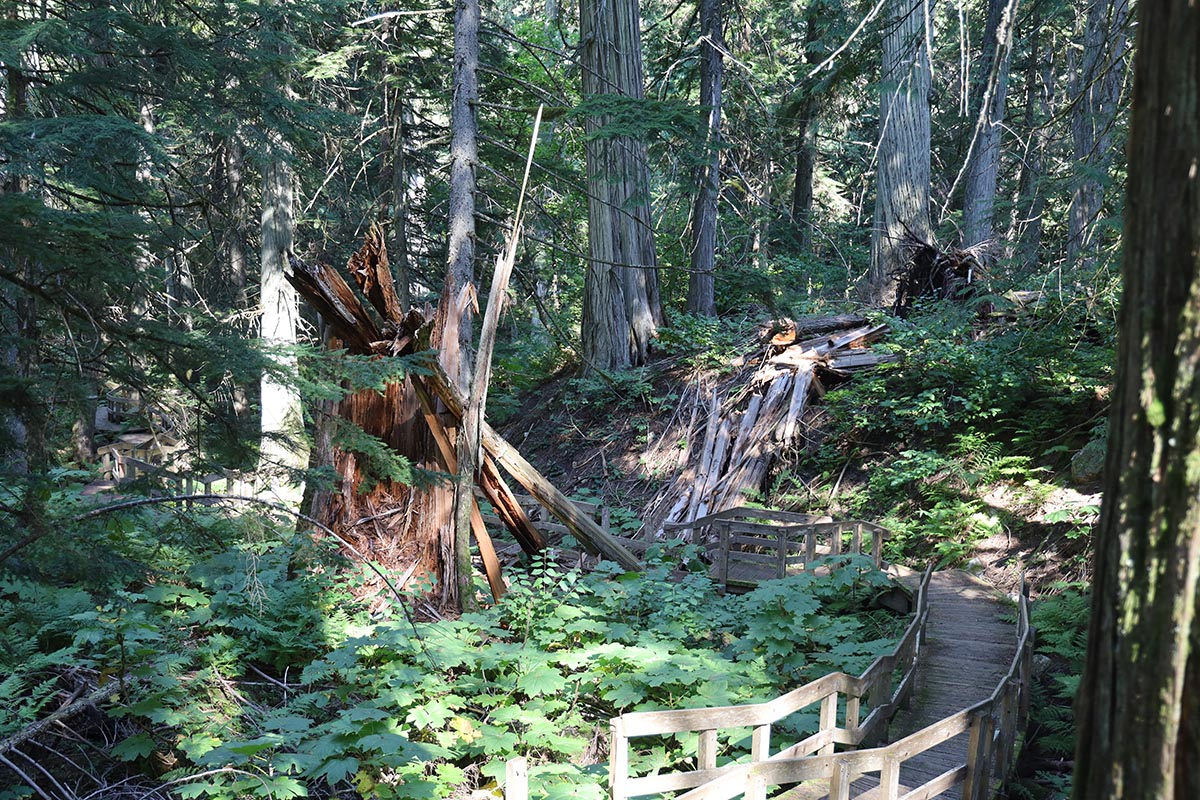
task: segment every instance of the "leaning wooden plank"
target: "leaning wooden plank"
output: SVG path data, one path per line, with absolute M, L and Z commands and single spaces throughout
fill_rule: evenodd
M 709 414 L 706 423 L 706 430 L 704 442 L 702 446 L 700 464 L 693 486 L 692 496 L 685 515 L 686 520 L 701 516 L 699 509 L 702 500 L 703 488 L 708 481 L 710 473 L 713 469 L 712 464 L 712 457 L 717 431 L 721 424 L 720 409 L 720 402 L 718 394 L 715 390 L 711 398 Z
M 481 479 L 479 483 L 489 502 L 520 544 L 523 550 L 532 556 L 545 548 L 545 539 L 532 525 L 514 497 L 511 501 L 507 497 L 512 495 L 492 461 L 484 457 L 481 467 Z M 435 411 L 433 397 L 422 379 L 413 376 L 412 385 L 425 418 L 440 453 L 453 453 L 454 449 L 448 434 Z
M 790 402 L 780 427 L 777 431 L 776 439 L 785 445 L 791 442 L 800 416 L 806 406 L 813 373 L 812 366 L 808 365 L 809 367 L 798 370 Z
M 505 593 L 505 587 L 498 558 L 479 509 L 478 503 L 472 495 L 469 497 L 470 507 L 467 513 L 470 530 L 474 535 L 485 568 L 485 572 L 493 598 L 498 602 Z M 433 436 L 443 463 L 447 471 L 453 474 L 457 468 L 457 457 L 449 435 L 437 414 L 433 410 L 428 393 L 418 393 L 424 417 Z M 414 380 L 414 385 L 420 381 Z
M 486 455 L 482 458 L 479 484 L 493 507 L 528 555 L 533 555 L 545 549 L 546 542 L 541 532 L 530 520 L 526 512 L 504 479 L 494 461 Z
M 604 530 L 594 521 L 579 511 L 571 501 L 537 470 L 514 448 L 484 421 L 482 428 L 482 443 L 484 448 L 523 486 L 541 502 L 552 514 L 569 527 L 582 544 L 629 570 L 640 570 L 642 565 L 625 546 Z
M 481 426 L 482 446 L 512 477 L 541 502 L 553 515 L 570 528 L 583 546 L 619 564 L 629 570 L 641 570 L 642 564 L 621 543 L 575 507 L 574 503 L 560 491 L 484 420 Z M 459 391 L 435 363 L 434 374 L 426 379 L 454 416 L 460 415 L 463 408 L 463 400 Z

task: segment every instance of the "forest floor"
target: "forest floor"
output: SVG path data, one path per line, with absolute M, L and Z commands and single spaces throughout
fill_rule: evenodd
M 567 495 L 600 503 L 614 510 L 613 525 L 617 534 L 634 536 L 650 503 L 675 478 L 674 465 L 663 465 L 663 436 L 679 413 L 675 400 L 698 378 L 697 372 L 679 365 L 675 359 L 662 358 L 648 365 L 648 391 L 640 397 L 586 395 L 587 389 L 578 378 L 559 376 L 519 397 L 516 409 L 499 427 L 502 434 Z M 1080 519 L 1088 519 L 1100 503 L 1099 485 L 1058 485 L 1034 501 L 1016 487 L 1000 484 L 986 488 L 980 500 L 1009 521 L 1005 531 L 979 540 L 960 562 L 1006 593 L 1018 592 L 1023 577 L 1035 596 L 1062 583 L 1087 580 L 1089 537 L 1081 535 Z M 825 414 L 819 402 L 806 411 L 804 447 L 837 446 L 822 430 Z M 854 468 L 843 475 L 842 496 L 865 487 L 870 473 Z M 812 511 L 790 498 L 762 497 L 765 506 L 804 513 Z M 773 471 L 791 469 L 797 453 L 780 453 Z M 839 504 L 835 502 L 815 511 L 838 516 Z M 816 477 L 800 474 L 802 482 Z

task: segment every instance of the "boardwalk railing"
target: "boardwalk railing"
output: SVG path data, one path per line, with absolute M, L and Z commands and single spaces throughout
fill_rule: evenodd
M 849 752 L 833 753 L 831 749 L 815 755 L 785 751 L 776 757 L 720 769 L 712 780 L 680 796 L 676 800 L 728 800 L 744 793 L 746 800 L 765 800 L 768 787 L 816 781 L 819 788 L 828 790 L 828 800 L 850 800 L 851 784 L 864 775 L 878 773 L 879 787 L 870 791 L 876 800 L 930 798 L 961 784 L 963 800 L 988 800 L 1006 775 L 1019 732 L 1024 729 L 1029 713 L 1029 687 L 1034 635 L 1029 620 L 1029 600 L 1023 586 L 1019 606 L 1017 647 L 1009 668 L 987 699 L 888 745 Z M 967 760 L 917 787 L 906 787 L 904 796 L 900 794 L 900 774 L 903 763 L 940 744 L 962 735 L 968 735 Z M 613 797 L 632 796 L 614 791 Z
M 887 529 L 873 523 L 855 520 L 834 522 L 825 517 L 744 507 L 720 511 L 687 523 L 671 523 L 663 526 L 665 531 L 693 530 L 702 535 L 716 534 L 717 539 L 713 575 L 719 587 L 724 591 L 732 585 L 754 585 L 757 581 L 739 577 L 738 565 L 748 566 L 756 575 L 766 571 L 774 577 L 784 578 L 794 567 L 802 569 L 821 558 L 832 555 L 869 553 L 878 569 L 882 564 L 882 546 L 888 535 Z
M 614 800 L 700 787 L 684 796 L 690 797 L 713 786 L 738 786 L 729 798 L 745 790 L 750 776 L 749 769 L 777 762 L 787 763 L 834 757 L 835 744 L 855 747 L 876 741 L 900 705 L 904 703 L 913 689 L 918 656 L 924 639 L 928 613 L 928 585 L 932 571 L 931 565 L 921 578 L 915 613 L 902 638 L 891 652 L 880 657 L 857 678 L 840 672 L 828 675 L 773 700 L 750 705 L 623 714 L 611 721 L 610 792 Z M 688 732 L 699 733 L 695 770 L 639 777 L 630 776 L 630 739 L 668 735 Z M 819 731 L 802 741 L 771 755 L 771 726 L 791 714 L 820 703 Z M 718 730 L 752 727 L 750 764 L 716 765 Z M 845 695 L 843 720 L 838 722 L 839 697 Z M 865 719 L 860 719 L 864 707 L 870 709 Z
M 234 474 L 222 472 L 199 475 L 176 472 L 168 468 L 166 462 L 172 454 L 181 449 L 181 445 L 168 437 L 146 437 L 145 441 L 122 441 L 101 447 L 97 451 L 100 461 L 100 478 L 117 485 L 142 480 L 168 488 L 175 494 L 194 494 L 235 493 L 241 490 L 245 483 Z

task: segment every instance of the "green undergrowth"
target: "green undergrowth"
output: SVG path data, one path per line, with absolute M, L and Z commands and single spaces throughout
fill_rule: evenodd
M 1039 800 L 1070 797 L 1071 792 L 1071 766 L 1075 752 L 1075 724 L 1073 702 L 1078 690 L 1085 661 L 1090 602 L 1090 594 L 1086 585 L 1061 584 L 1033 604 L 1031 621 L 1037 633 L 1035 651 L 1038 657 L 1032 689 L 1031 713 L 1026 748 L 1021 757 L 1034 765 L 1026 772 L 1032 775 L 1015 782 L 1012 790 L 1014 796 Z M 1059 766 L 1057 770 L 1047 769 L 1051 765 Z
M 798 465 L 778 475 L 773 490 L 779 502 L 879 521 L 893 531 L 886 555 L 891 560 L 922 561 L 932 557 L 945 566 L 965 562 L 980 539 L 1022 526 L 1069 477 L 1071 456 L 1090 441 L 1103 436 L 1108 393 L 1113 377 L 1114 335 L 1111 303 L 1046 297 L 1035 311 L 1025 311 L 1014 321 L 1000 316 L 1008 306 L 1002 298 L 988 297 L 966 305 L 942 302 L 918 308 L 908 320 L 884 318 L 892 330 L 873 350 L 894 353 L 899 360 L 862 373 L 826 395 L 823 446 L 802 457 Z M 1087 536 L 1091 514 L 1059 513 L 1068 536 Z M 1007 502 L 996 506 L 987 495 L 1001 486 Z M 981 317 L 981 304 L 994 303 L 1000 312 Z
M 47 715 L 69 696 L 97 683 L 114 691 L 102 714 L 82 718 L 80 742 L 58 741 L 41 766 L 73 786 L 105 778 L 145 792 L 157 787 L 183 798 L 301 797 L 440 798 L 476 788 L 495 788 L 508 757 L 529 757 L 532 797 L 605 797 L 608 719 L 625 711 L 757 702 L 834 669 L 858 672 L 894 641 L 905 620 L 868 606 L 888 580 L 859 557 L 840 562 L 825 576 L 802 575 L 767 583 L 744 597 L 719 597 L 694 550 L 657 549 L 644 573 L 623 573 L 614 567 L 583 573 L 540 560 L 510 574 L 512 588 L 501 603 L 462 618 L 412 624 L 400 604 L 359 599 L 366 578 L 327 544 L 293 531 L 290 521 L 209 509 L 158 505 L 76 521 L 82 502 L 74 489 L 59 487 L 43 500 L 41 521 L 55 531 L 18 551 L 0 574 L 0 741 Z M 638 772 L 686 765 L 694 755 L 694 736 L 640 741 L 632 762 Z M 815 723 L 815 709 L 778 725 L 779 737 L 798 737 Z M 749 737 L 733 731 L 722 743 L 722 761 L 745 755 Z M 0 551 L 16 540 L 22 530 L 10 513 L 0 534 Z M 27 789 L 0 790 L 4 799 L 30 796 Z M 681 562 L 699 571 L 676 573 Z

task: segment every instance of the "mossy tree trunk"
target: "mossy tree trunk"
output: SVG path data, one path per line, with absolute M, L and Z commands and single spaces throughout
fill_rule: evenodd
M 618 369 L 644 363 L 661 318 L 650 202 L 650 179 L 646 142 L 610 129 L 612 118 L 600 113 L 587 119 L 588 226 L 589 254 L 581 328 L 583 351 L 589 369 Z M 645 96 L 640 31 L 640 14 L 636 0 L 582 0 L 580 4 L 580 35 L 582 50 L 582 88 L 585 99 L 608 94 L 639 101 Z
M 1197 581 L 1200 576 L 1200 168 L 1200 9 L 1193 0 L 1148 0 L 1138 4 L 1138 39 L 1124 239 L 1124 286 L 1116 390 L 1111 411 L 1104 507 L 1096 542 L 1092 616 L 1086 666 L 1077 702 L 1078 733 L 1074 795 L 1077 800 L 1145 798 L 1200 798 L 1200 626 L 1197 622 Z

